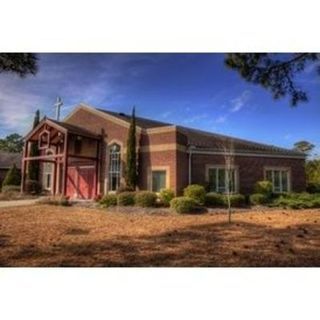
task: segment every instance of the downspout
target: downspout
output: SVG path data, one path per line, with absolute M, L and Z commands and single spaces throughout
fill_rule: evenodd
M 194 146 L 190 145 L 188 146 L 189 160 L 189 167 L 188 174 L 189 172 L 188 184 L 191 185 L 192 183 L 192 150 L 196 149 L 195 148 Z

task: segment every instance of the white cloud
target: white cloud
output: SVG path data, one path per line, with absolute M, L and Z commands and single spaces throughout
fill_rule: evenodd
M 251 96 L 251 92 L 248 90 L 244 90 L 241 95 L 235 98 L 230 101 L 231 105 L 230 113 L 231 112 L 237 112 L 241 110 L 247 103 L 250 100 Z
M 215 121 L 215 123 L 222 123 L 226 122 L 227 118 L 227 115 L 221 115 L 223 116 L 219 116 Z
M 184 120 L 183 119 L 183 123 L 188 124 L 194 123 L 207 118 L 208 116 L 207 112 L 202 114 L 193 116 L 188 118 Z

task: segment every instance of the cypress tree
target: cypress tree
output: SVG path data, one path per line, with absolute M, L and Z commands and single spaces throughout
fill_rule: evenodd
M 126 181 L 127 187 L 135 189 L 137 184 L 137 168 L 136 141 L 136 126 L 135 111 L 135 107 L 133 107 L 130 126 L 128 134 L 127 145 L 127 152 L 126 173 Z
M 3 180 L 2 187 L 12 185 L 19 186 L 21 182 L 21 176 L 20 172 L 17 168 L 15 164 L 9 169 L 9 170 L 6 175 L 5 179 Z
M 35 160 L 36 161 L 30 161 L 28 171 L 28 179 L 38 181 L 39 179 L 39 161 Z M 31 143 L 30 154 L 31 157 L 35 156 L 39 156 L 40 152 L 39 154 L 38 143 L 36 142 Z M 33 129 L 39 124 L 40 120 L 40 112 L 38 109 L 35 114 L 33 125 Z

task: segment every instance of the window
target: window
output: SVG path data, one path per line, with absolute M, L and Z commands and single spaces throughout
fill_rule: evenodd
M 109 191 L 115 191 L 119 188 L 120 184 L 121 172 L 121 157 L 120 146 L 116 144 L 114 144 L 110 147 L 109 162 Z
M 43 165 L 43 181 L 42 183 L 45 190 L 51 191 L 52 187 L 52 180 L 53 168 L 53 164 L 50 162 L 45 162 Z M 49 150 L 45 153 L 48 155 L 52 155 L 53 153 L 53 152 Z
M 155 170 L 157 171 L 152 171 L 152 191 L 155 192 L 160 192 L 160 190 L 166 188 L 166 171 L 164 170 Z
M 273 188 L 273 192 L 276 193 L 289 192 L 289 170 L 287 169 L 266 169 L 265 172 L 265 179 L 271 182 L 272 182 Z
M 224 193 L 228 191 L 228 184 L 230 192 L 235 193 L 237 188 L 236 187 L 236 169 L 226 170 L 225 168 L 221 167 L 222 168 L 216 167 L 212 167 L 208 169 L 208 178 L 209 188 L 210 192 L 215 192 Z

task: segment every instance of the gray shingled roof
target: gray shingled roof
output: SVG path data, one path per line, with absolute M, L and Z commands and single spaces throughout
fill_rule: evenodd
M 13 164 L 16 164 L 17 168 L 21 168 L 21 164 L 22 154 L 18 153 L 11 153 L 4 151 L 0 151 L 0 169 L 7 169 L 11 168 Z
M 148 119 L 140 117 L 136 117 L 136 125 L 142 128 L 147 129 L 160 127 L 167 126 L 169 126 L 173 124 L 167 123 L 166 123 L 150 119 Z M 128 114 L 114 112 L 102 109 L 96 109 L 98 110 L 105 113 L 113 116 L 117 118 L 125 121 L 129 123 L 130 123 L 131 119 L 131 115 L 126 115 Z
M 181 126 L 177 126 L 179 131 L 187 136 L 188 140 L 188 144 L 204 150 L 209 149 L 221 149 L 221 142 L 228 142 L 228 146 L 231 141 L 236 151 L 241 152 L 248 153 L 252 152 L 257 153 L 268 153 L 280 155 L 287 155 L 304 157 L 303 153 L 293 150 L 280 147 L 237 138 L 191 128 Z M 174 124 L 138 117 L 136 117 L 136 125 L 145 129 L 156 128 L 166 126 L 173 126 Z M 130 123 L 131 115 L 126 115 L 128 114 L 114 112 L 102 109 L 96 109 L 100 111 L 113 116 Z

